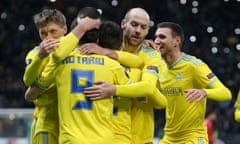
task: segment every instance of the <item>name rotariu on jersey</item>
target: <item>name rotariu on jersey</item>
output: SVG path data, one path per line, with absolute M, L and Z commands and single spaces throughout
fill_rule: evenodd
M 82 64 L 91 64 L 104 65 L 104 58 L 97 57 L 91 56 L 75 56 L 71 55 L 73 56 L 69 56 L 65 58 L 62 62 L 64 64 L 71 64 L 75 63 Z

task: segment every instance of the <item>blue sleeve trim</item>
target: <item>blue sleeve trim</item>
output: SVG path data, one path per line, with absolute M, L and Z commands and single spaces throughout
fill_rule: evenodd
M 44 86 L 37 80 L 34 82 L 37 87 L 41 89 L 45 89 L 49 87 L 45 86 Z

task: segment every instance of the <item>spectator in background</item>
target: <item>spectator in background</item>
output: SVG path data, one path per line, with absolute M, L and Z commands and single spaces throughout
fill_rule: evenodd
M 219 132 L 216 126 L 217 126 L 216 123 L 218 121 L 216 121 L 218 117 L 217 116 L 218 112 L 217 107 L 215 104 L 210 104 L 212 105 L 209 104 L 207 108 L 206 116 L 205 121 L 204 120 L 206 127 L 207 125 L 207 132 L 208 136 L 209 144 L 224 144 L 224 142 L 220 139 L 218 137 Z
M 215 126 L 214 128 L 214 123 L 216 119 L 216 111 L 212 110 L 209 110 L 209 113 L 207 110 L 207 114 L 205 115 L 207 115 L 205 119 L 205 123 L 207 127 L 207 131 L 208 135 L 209 144 L 214 144 L 214 138 L 215 140 L 214 134 Z

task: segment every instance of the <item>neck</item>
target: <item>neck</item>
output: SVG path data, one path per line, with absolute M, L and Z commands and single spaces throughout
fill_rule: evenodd
M 124 41 L 124 45 L 122 49 L 123 51 L 127 51 L 128 52 L 133 53 L 139 50 L 139 49 L 142 45 L 142 43 L 136 46 L 132 45 L 129 45 L 128 42 Z
M 180 51 L 174 51 L 162 57 L 165 59 L 165 60 L 167 64 L 167 65 L 171 65 L 177 61 L 181 56 L 182 52 Z

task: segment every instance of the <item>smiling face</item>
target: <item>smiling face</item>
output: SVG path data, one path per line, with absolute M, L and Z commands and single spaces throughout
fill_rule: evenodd
M 122 21 L 121 26 L 123 30 L 124 38 L 124 39 L 128 44 L 128 45 L 137 47 L 142 43 L 149 31 L 149 25 L 150 21 L 149 16 L 144 10 L 139 8 L 134 8 L 136 9 L 132 9 L 128 14 L 127 13 L 125 19 Z
M 155 38 L 154 42 L 156 46 L 156 48 L 160 51 L 162 56 L 164 57 L 169 54 L 173 52 L 177 49 L 179 50 L 180 41 L 180 37 L 176 36 L 174 37 L 172 34 L 172 32 L 170 28 L 158 28 L 155 33 Z

